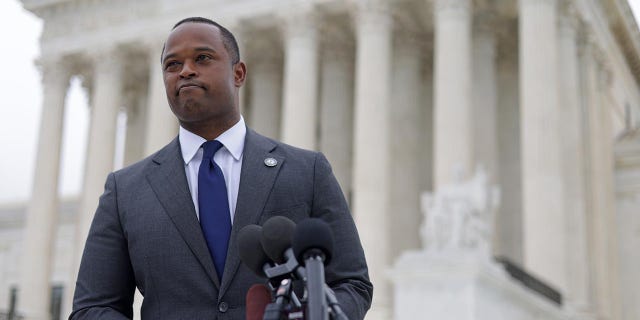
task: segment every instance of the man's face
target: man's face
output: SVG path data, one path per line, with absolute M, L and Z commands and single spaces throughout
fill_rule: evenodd
M 173 112 L 182 124 L 194 124 L 218 120 L 227 120 L 240 115 L 237 106 L 237 91 L 244 81 L 246 71 L 243 63 L 232 64 L 231 58 L 224 46 L 221 33 L 216 26 L 202 23 L 184 23 L 173 30 L 167 40 L 162 60 L 164 83 L 169 104 Z

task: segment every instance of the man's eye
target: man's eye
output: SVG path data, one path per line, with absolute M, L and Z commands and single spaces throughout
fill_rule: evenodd
M 179 63 L 176 61 L 171 61 L 165 64 L 165 70 L 170 71 L 174 70 L 178 67 Z
M 212 58 L 207 55 L 201 54 L 203 55 L 199 55 L 196 57 L 196 61 L 200 62 L 209 60 Z

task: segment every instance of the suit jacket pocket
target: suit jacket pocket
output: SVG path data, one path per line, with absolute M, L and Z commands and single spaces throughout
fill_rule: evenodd
M 310 217 L 310 211 L 308 205 L 305 203 L 301 203 L 287 208 L 274 208 L 264 212 L 260 220 L 260 225 L 262 225 L 270 218 L 276 216 L 283 216 L 290 219 L 296 223 Z

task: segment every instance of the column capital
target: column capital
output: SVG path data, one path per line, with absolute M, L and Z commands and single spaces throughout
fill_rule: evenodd
M 579 15 L 578 11 L 575 5 L 575 1 L 571 0 L 561 0 L 559 3 L 559 13 L 558 20 L 559 30 L 561 34 L 575 34 L 579 30 L 581 23 L 581 19 Z
M 389 3 L 394 1 L 374 0 L 350 0 L 351 9 L 350 11 L 353 15 L 355 19 L 357 29 L 367 32 L 374 32 L 382 30 L 390 30 L 393 24 L 393 9 L 391 3 Z
M 469 12 L 472 8 L 472 0 L 432 0 L 434 3 L 434 12 L 440 13 L 445 11 L 450 12 Z
M 518 2 L 520 6 L 525 5 L 556 5 L 558 2 L 558 0 L 518 0 Z
M 51 58 L 41 59 L 43 58 L 36 60 L 36 64 L 39 68 L 41 72 L 42 81 L 43 85 L 47 86 L 52 85 L 59 84 L 67 86 L 72 73 L 70 63 L 64 59 L 60 58 Z
M 417 32 L 396 32 L 396 33 L 393 39 L 394 47 L 397 52 L 404 55 L 422 55 L 426 52 L 431 52 L 433 47 L 433 41 L 424 34 Z
M 354 36 L 350 27 L 349 22 L 342 19 L 333 19 L 326 21 L 320 27 L 320 48 L 323 59 L 336 60 L 343 62 L 353 60 L 355 49 L 355 41 Z
M 312 2 L 302 1 L 297 1 L 278 14 L 281 22 L 281 29 L 286 42 L 289 38 L 311 37 L 315 37 L 317 32 L 319 16 Z
M 94 76 L 97 74 L 110 74 L 121 71 L 120 69 L 122 65 L 121 61 L 123 55 L 120 48 L 119 50 L 117 47 L 111 47 L 107 48 L 97 48 L 88 52 L 88 56 L 93 66 L 94 70 Z
M 593 31 L 591 26 L 589 24 L 585 24 L 578 34 L 578 49 L 579 55 L 589 57 L 598 69 L 598 76 L 600 80 L 600 84 L 610 84 L 612 72 L 612 68 L 606 58 L 607 57 L 604 49 L 598 42 Z M 604 75 L 601 80 L 600 75 Z
M 486 34 L 492 34 L 496 33 L 496 30 L 500 30 L 499 25 L 499 20 L 497 15 L 494 10 L 484 9 L 478 12 L 475 16 L 473 20 L 473 28 L 476 30 Z
M 262 31 L 258 32 L 250 32 L 244 33 L 244 37 L 251 40 L 247 43 L 246 51 L 244 60 L 246 61 L 249 67 L 253 67 L 257 66 L 261 67 L 268 66 L 278 66 L 282 64 L 282 58 L 283 54 L 281 48 L 278 37 L 268 32 Z

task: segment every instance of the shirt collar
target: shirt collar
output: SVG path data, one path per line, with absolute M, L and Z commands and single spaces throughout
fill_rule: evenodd
M 221 142 L 235 160 L 238 161 L 241 159 L 244 147 L 244 143 L 246 134 L 246 127 L 243 117 L 241 116 L 239 121 L 233 126 L 224 132 L 215 139 Z M 183 159 L 186 165 L 194 158 L 201 146 L 207 140 L 187 130 L 180 126 L 179 131 L 179 140 Z

